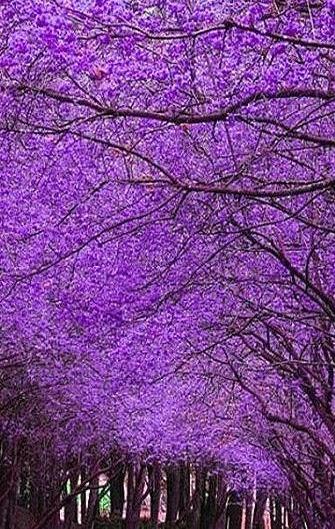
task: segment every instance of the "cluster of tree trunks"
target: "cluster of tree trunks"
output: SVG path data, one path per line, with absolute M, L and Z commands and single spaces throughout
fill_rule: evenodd
M 264 519 L 264 511 L 268 508 L 272 529 L 304 529 L 302 509 L 290 498 L 270 498 L 266 491 L 259 490 L 255 493 L 242 495 L 228 488 L 223 477 L 206 469 L 194 467 L 187 463 L 171 464 L 164 467 L 157 463 L 146 464 L 121 462 L 110 466 L 105 485 L 99 484 L 99 471 L 94 473 L 81 466 L 73 464 L 57 478 L 41 480 L 41 476 L 34 476 L 19 446 L 15 445 L 9 446 L 3 443 L 1 450 L 0 497 L 0 529 L 19 529 L 17 521 L 20 510 L 25 509 L 31 516 L 27 529 L 73 529 L 80 526 L 84 529 L 94 529 L 96 521 L 99 517 L 99 506 L 102 496 L 108 493 L 110 500 L 109 518 L 113 523 L 113 528 L 138 529 L 141 521 L 141 510 L 144 501 L 150 499 L 150 516 L 145 525 L 150 529 L 157 529 L 162 522 L 161 517 L 163 504 L 166 510 L 162 526 L 166 529 L 267 529 Z M 63 520 L 60 519 L 60 508 L 63 508 Z M 80 505 L 80 520 L 78 516 L 78 505 Z

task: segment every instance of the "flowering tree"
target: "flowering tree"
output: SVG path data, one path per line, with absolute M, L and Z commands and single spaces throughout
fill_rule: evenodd
M 83 466 L 91 472 L 87 484 L 105 467 L 110 471 L 124 460 L 130 461 L 140 499 L 143 493 L 144 463 L 157 470 L 157 463 L 187 462 L 224 477 L 228 490 L 248 496 L 256 484 L 259 491 L 274 490 L 284 504 L 288 492 L 298 506 L 290 526 L 331 528 L 334 512 L 335 432 L 333 403 L 334 381 L 333 321 L 335 312 L 333 266 L 334 164 L 334 2 L 299 0 L 251 2 L 182 1 L 27 1 L 0 2 L 1 192 L 1 425 L 14 483 L 25 456 L 16 464 L 21 444 L 29 446 L 30 464 L 40 475 L 40 453 L 45 454 L 58 491 L 73 469 L 73 497 L 85 488 L 74 486 Z M 197 497 L 203 497 L 203 475 L 199 469 L 191 524 L 198 526 Z M 53 493 L 49 514 L 59 509 Z M 169 513 L 173 522 L 178 511 L 171 503 Z M 210 480 L 217 500 L 219 486 Z M 43 451 L 31 449 L 37 439 Z

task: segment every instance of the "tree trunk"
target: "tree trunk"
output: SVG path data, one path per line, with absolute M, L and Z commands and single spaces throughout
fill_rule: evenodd
M 29 499 L 30 476 L 30 471 L 29 466 L 25 461 L 21 467 L 20 471 L 19 482 L 19 486 L 18 497 L 17 502 L 19 506 L 27 510 L 30 508 L 29 502 L 30 498 Z
M 13 529 L 15 522 L 15 514 L 17 502 L 17 493 L 20 468 L 20 451 L 18 446 L 16 443 L 13 445 L 3 446 L 3 450 L 8 454 L 9 459 L 9 463 L 1 465 L 0 495 L 2 499 L 0 507 L 0 529 Z
M 274 499 L 271 499 L 271 529 L 283 529 L 282 518 L 282 508 L 280 502 L 276 499 L 272 498 Z
M 7 529 L 9 512 L 10 508 L 9 503 L 9 496 L 7 495 L 1 503 L 0 514 L 0 529 Z
M 289 508 L 287 509 L 289 528 L 292 529 L 304 529 L 304 525 L 303 516 L 300 507 L 292 499 L 289 503 Z M 332 523 L 330 523 L 330 527 L 332 527 Z M 283 529 L 280 527 L 279 525 L 279 529 Z
M 124 489 L 125 469 L 123 465 L 120 465 L 119 469 L 116 475 L 111 479 L 110 484 L 111 509 L 112 517 L 121 519 L 122 518 L 124 502 L 125 498 Z
M 226 515 L 227 493 L 227 487 L 225 482 L 222 477 L 223 476 L 218 476 L 217 487 L 217 504 L 215 524 L 215 529 L 225 529 L 226 525 Z
M 229 529 L 241 529 L 242 521 L 242 514 L 243 510 L 242 501 L 238 494 L 234 492 L 229 493 L 229 498 L 227 508 L 227 519 L 226 521 L 229 525 Z
M 252 529 L 253 525 L 253 495 L 251 494 L 247 494 L 245 500 L 245 529 Z M 272 526 L 271 529 L 275 529 Z
M 145 482 L 145 477 L 146 469 L 145 465 L 136 465 L 132 464 L 128 466 L 128 476 L 127 499 L 126 525 L 126 529 L 137 529 L 139 525 L 140 521 L 141 506 L 144 498 L 143 494 Z
M 171 524 L 176 522 L 178 514 L 179 509 L 180 489 L 180 471 L 178 467 L 172 465 L 166 468 L 167 484 L 167 500 L 166 521 L 165 519 L 166 524 Z
M 257 491 L 255 507 L 253 525 L 253 529 L 265 529 L 264 518 L 264 514 L 267 498 L 267 494 L 262 491 Z
M 81 518 L 81 522 L 83 523 L 86 517 L 86 491 L 83 491 L 80 496 L 80 502 Z M 81 471 L 81 483 L 83 483 L 85 481 L 86 477 L 86 471 L 84 467 L 83 467 Z
M 214 529 L 215 525 L 217 508 L 217 475 L 209 475 L 207 479 L 208 488 L 206 492 L 205 487 L 203 497 L 201 527 L 203 529 Z
M 200 529 L 201 525 L 201 508 L 203 497 L 205 481 L 205 475 L 202 469 L 197 468 L 196 471 L 196 477 L 195 475 L 196 483 L 195 490 L 192 499 L 192 510 L 190 516 L 190 529 Z
M 100 478 L 96 477 L 91 480 L 90 486 L 92 487 L 89 493 L 89 497 L 87 509 L 85 519 L 85 524 L 84 522 L 85 529 L 92 529 L 97 512 L 98 508 L 98 491 L 99 479 Z
M 77 524 L 78 520 L 78 516 L 77 497 L 75 497 L 65 504 L 64 513 L 65 513 L 64 522 L 64 529 L 71 529 L 73 524 Z M 70 493 L 76 489 L 78 482 L 78 474 L 76 470 L 71 470 L 69 474 L 70 486 Z
M 150 506 L 151 510 L 150 515 L 150 525 L 151 529 L 157 529 L 159 522 L 160 503 L 161 493 L 161 487 L 162 473 L 160 465 L 157 462 L 148 468 L 149 473 L 150 495 Z
M 190 509 L 190 502 L 191 498 L 190 489 L 190 467 L 188 463 L 183 463 L 180 467 L 180 488 L 179 511 L 179 518 L 184 518 L 186 514 Z

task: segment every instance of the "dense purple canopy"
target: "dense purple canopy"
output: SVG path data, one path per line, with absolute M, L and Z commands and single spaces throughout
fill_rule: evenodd
M 335 288 L 334 271 L 335 3 L 302 1 L 121 1 L 1 1 L 0 220 L 1 368 L 10 372 L 1 389 L 3 408 L 2 426 L 14 436 L 51 441 L 48 449 L 59 458 L 95 450 L 103 454 L 116 449 L 138 458 L 163 461 L 188 459 L 223 468 L 234 487 L 253 486 L 255 479 L 269 487 L 303 486 L 312 479 L 318 495 L 331 480 L 335 469 L 333 392 Z M 314 455 L 325 467 L 325 475 L 316 474 Z

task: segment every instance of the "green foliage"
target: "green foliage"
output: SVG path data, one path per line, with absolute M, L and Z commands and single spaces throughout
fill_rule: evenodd
M 99 504 L 99 508 L 100 512 L 102 515 L 107 514 L 110 512 L 111 505 L 110 494 L 108 489 L 105 494 L 100 498 Z

